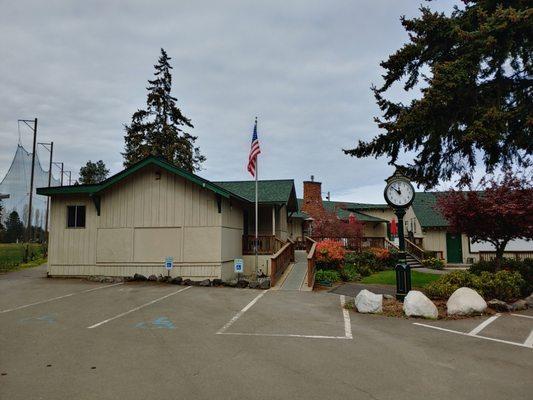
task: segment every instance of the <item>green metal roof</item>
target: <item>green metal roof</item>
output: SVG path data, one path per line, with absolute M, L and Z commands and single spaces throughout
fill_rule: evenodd
M 298 206 L 296 198 L 296 194 L 294 184 L 294 180 L 289 179 L 285 180 L 258 180 L 258 198 L 259 203 L 274 204 L 286 204 L 289 212 L 294 211 L 298 211 Z M 225 181 L 213 182 L 218 186 L 223 188 L 228 191 L 244 198 L 251 202 L 255 202 L 255 181 L 251 180 L 247 181 Z
M 440 192 L 416 192 L 412 205 L 413 210 L 422 228 L 435 227 L 448 227 L 448 222 L 436 208 L 437 199 Z
M 357 220 L 363 222 L 388 222 L 387 220 L 377 217 L 366 214 L 351 208 L 355 204 L 363 204 L 361 203 L 338 202 L 336 201 L 323 201 L 323 205 L 326 210 L 331 212 L 335 210 L 339 218 L 344 220 L 349 218 L 350 214 L 354 214 Z M 303 206 L 303 199 L 298 199 L 299 209 Z M 305 212 L 301 211 L 299 212 L 309 217 Z M 366 204 L 367 207 L 371 204 Z M 370 207 L 365 209 L 371 209 Z M 383 208 L 381 207 L 375 207 L 378 208 Z
M 198 185 L 226 198 L 233 197 L 241 201 L 248 202 L 248 199 L 239 196 L 209 181 L 194 174 L 177 167 L 158 157 L 153 156 L 149 156 L 130 167 L 114 175 L 98 184 L 49 187 L 37 188 L 37 194 L 50 196 L 55 195 L 82 194 L 96 195 L 102 191 L 119 182 L 148 165 L 155 165 L 170 173 L 180 176 Z

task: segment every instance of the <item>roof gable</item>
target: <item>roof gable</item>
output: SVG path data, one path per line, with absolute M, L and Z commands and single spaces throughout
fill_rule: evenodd
M 182 177 L 185 179 L 226 198 L 234 197 L 241 201 L 248 202 L 248 200 L 237 195 L 207 180 L 173 165 L 165 161 L 158 157 L 153 156 L 149 156 L 130 167 L 112 176 L 98 184 L 49 187 L 40 188 L 36 189 L 38 194 L 47 195 L 70 194 L 82 194 L 97 195 L 104 190 L 109 188 L 142 169 L 150 165 L 155 165 L 168 172 Z

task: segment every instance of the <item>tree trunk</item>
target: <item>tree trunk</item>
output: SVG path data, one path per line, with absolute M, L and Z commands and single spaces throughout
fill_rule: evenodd
M 505 241 L 495 246 L 496 253 L 495 262 L 495 272 L 496 272 L 500 271 L 503 257 L 506 246 L 508 242 L 509 241 Z

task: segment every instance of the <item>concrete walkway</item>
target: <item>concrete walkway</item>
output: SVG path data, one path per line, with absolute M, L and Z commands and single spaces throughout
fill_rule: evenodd
M 307 253 L 302 250 L 296 250 L 295 253 L 295 261 L 290 271 L 288 271 L 288 274 L 279 287 L 279 290 L 301 290 L 302 286 L 308 287 L 304 283 L 307 271 Z

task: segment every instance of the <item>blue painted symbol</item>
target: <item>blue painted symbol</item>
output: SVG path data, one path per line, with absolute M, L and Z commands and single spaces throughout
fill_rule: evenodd
M 160 317 L 155 319 L 151 322 L 142 322 L 135 325 L 136 328 L 149 329 L 175 329 L 175 325 L 166 317 Z
M 42 322 L 46 322 L 48 324 L 52 324 L 56 322 L 55 316 L 51 315 L 42 315 L 44 316 L 36 317 L 31 317 L 20 319 L 19 322 L 24 323 Z

